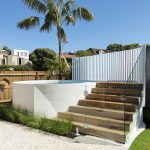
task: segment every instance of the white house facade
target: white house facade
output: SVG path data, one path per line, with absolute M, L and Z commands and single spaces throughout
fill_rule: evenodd
M 6 51 L 5 50 L 1 50 L 0 55 L 0 65 L 24 65 L 28 63 L 29 61 L 29 51 L 27 50 L 15 49 L 13 50 L 12 50 L 10 54 Z

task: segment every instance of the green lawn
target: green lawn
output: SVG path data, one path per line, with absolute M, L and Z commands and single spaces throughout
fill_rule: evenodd
M 135 140 L 132 144 L 129 150 L 150 150 L 150 128 L 148 131 L 148 129 L 144 131 L 135 139 Z

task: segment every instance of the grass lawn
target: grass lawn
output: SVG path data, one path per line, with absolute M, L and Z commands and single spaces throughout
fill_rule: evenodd
M 150 129 L 146 129 L 148 130 L 143 131 L 135 140 L 132 144 L 129 150 L 150 150 Z

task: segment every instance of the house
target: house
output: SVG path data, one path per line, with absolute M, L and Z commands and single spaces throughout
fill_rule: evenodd
M 14 51 L 13 49 L 10 55 L 8 55 L 8 65 L 24 65 L 28 63 L 29 61 L 29 51 L 27 50 L 14 49 Z
M 9 52 L 5 50 L 0 50 L 0 65 L 4 65 L 7 64 L 7 55 L 8 57 Z
M 76 56 L 76 54 L 72 52 L 66 52 L 68 53 L 63 53 L 63 55 L 66 59 L 67 61 L 71 66 L 72 62 L 72 58 L 75 58 Z
M 12 53 L 10 53 L 5 50 L 0 50 L 0 65 L 24 65 L 28 63 L 29 61 L 29 51 L 27 50 L 15 49 L 10 52 Z
M 92 51 L 94 55 L 107 53 L 110 51 L 103 49 L 90 48 L 86 51 Z

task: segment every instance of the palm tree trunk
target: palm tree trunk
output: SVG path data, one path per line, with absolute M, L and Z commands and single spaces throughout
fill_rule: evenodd
M 59 38 L 59 75 L 58 79 L 61 80 L 62 80 L 61 71 L 61 54 L 62 50 L 61 41 Z

